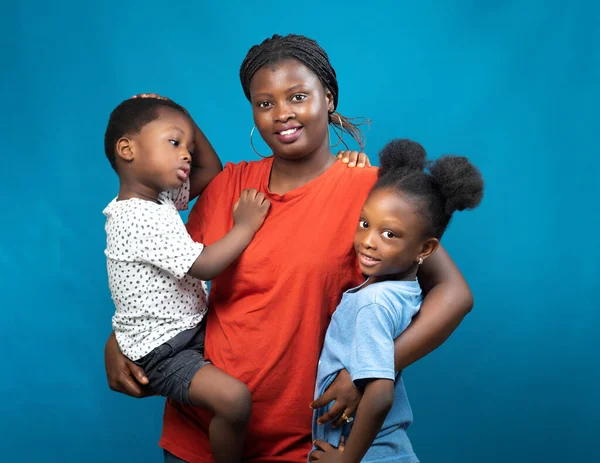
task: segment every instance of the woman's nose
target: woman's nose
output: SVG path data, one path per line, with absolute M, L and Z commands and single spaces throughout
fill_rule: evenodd
M 276 106 L 274 114 L 275 120 L 278 122 L 286 122 L 290 119 L 295 117 L 295 114 L 292 108 L 287 104 L 280 104 Z

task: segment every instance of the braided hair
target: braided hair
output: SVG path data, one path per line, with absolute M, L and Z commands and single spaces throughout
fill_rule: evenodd
M 399 139 L 389 142 L 380 153 L 380 166 L 376 183 L 372 190 L 390 188 L 414 201 L 417 208 L 417 214 L 424 219 L 425 235 L 440 239 L 447 227 L 454 212 L 477 207 L 482 201 L 484 186 L 480 171 L 464 157 L 449 155 L 443 156 L 434 162 L 426 161 L 426 152 L 420 144 L 406 139 Z
M 181 112 L 187 116 L 187 111 L 182 107 L 171 100 L 160 98 L 145 97 L 143 98 L 131 98 L 124 101 L 117 106 L 111 113 L 107 126 L 104 139 L 104 143 L 105 153 L 113 169 L 117 172 L 116 159 L 116 145 L 118 140 L 126 134 L 138 134 L 145 125 L 159 118 L 159 109 L 164 108 L 170 108 Z
M 325 88 L 330 91 L 333 96 L 334 112 L 329 114 L 329 122 L 340 130 L 347 133 L 355 139 L 362 150 L 364 146 L 364 135 L 358 127 L 363 121 L 356 123 L 336 112 L 339 91 L 336 73 L 330 62 L 327 54 L 316 41 L 305 36 L 292 34 L 281 36 L 276 34 L 257 45 L 253 46 L 248 52 L 240 68 L 240 79 L 243 90 L 248 100 L 251 101 L 250 84 L 253 77 L 258 70 L 268 64 L 275 64 L 290 59 L 299 61 L 315 73 Z

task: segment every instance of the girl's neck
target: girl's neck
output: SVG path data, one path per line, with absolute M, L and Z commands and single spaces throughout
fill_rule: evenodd
M 283 194 L 300 187 L 317 178 L 331 166 L 337 160 L 328 148 L 298 160 L 290 160 L 274 156 L 269 182 L 269 189 L 272 193 L 279 194 Z
M 380 282 L 389 281 L 416 281 L 417 276 L 418 266 L 401 273 L 396 274 L 376 276 L 370 277 L 368 281 L 365 285 L 361 287 L 361 290 L 372 284 Z

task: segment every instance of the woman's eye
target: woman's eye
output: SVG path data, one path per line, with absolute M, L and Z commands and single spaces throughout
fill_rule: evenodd
M 389 231 L 385 231 L 383 234 L 385 237 L 390 239 L 395 237 L 394 233 L 393 233 Z
M 301 94 L 297 94 L 292 97 L 292 99 L 295 101 L 301 101 L 305 99 L 306 99 L 306 95 Z
M 173 146 L 178 147 L 179 145 L 179 141 L 172 139 L 169 140 L 169 141 Z
M 368 222 L 367 222 L 364 220 L 360 220 L 359 222 L 359 226 L 362 228 L 368 228 Z

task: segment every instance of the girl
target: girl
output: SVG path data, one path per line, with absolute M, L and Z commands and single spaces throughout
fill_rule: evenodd
M 381 152 L 378 179 L 362 208 L 353 243 L 360 268 L 367 279 L 362 285 L 346 291 L 331 320 L 326 336 L 318 367 L 315 398 L 323 393 L 342 369 L 347 370 L 356 386 L 364 391 L 355 419 L 343 413 L 344 426 L 335 428 L 329 424 L 322 426 L 318 424 L 318 417 L 327 410 L 314 410 L 313 433 L 318 450 L 313 451 L 310 459 L 322 462 L 375 462 L 418 463 L 406 433 L 413 417 L 400 374 L 396 374 L 394 366 L 394 341 L 407 327 L 421 305 L 422 297 L 417 275 L 418 268 L 435 252 L 454 211 L 474 208 L 480 203 L 483 192 L 483 182 L 479 171 L 464 157 L 445 156 L 430 164 L 425 161 L 426 153 L 420 144 L 406 140 L 397 140 L 388 144 Z M 336 450 L 342 436 L 347 437 L 347 444 Z

